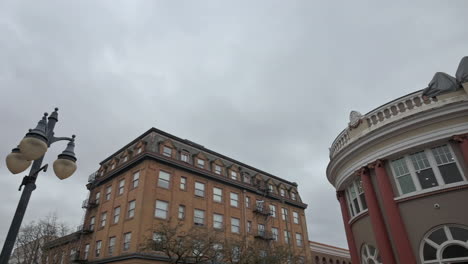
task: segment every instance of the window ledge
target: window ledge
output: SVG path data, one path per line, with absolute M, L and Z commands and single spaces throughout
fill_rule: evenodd
M 366 209 L 362 211 L 353 217 L 349 220 L 348 224 L 351 225 L 358 220 L 368 214 L 368 209 Z
M 439 193 L 449 192 L 449 191 L 461 189 L 468 188 L 468 182 L 466 181 L 461 181 L 463 182 L 458 182 L 450 184 L 435 187 L 421 190 L 406 194 L 402 195 L 403 196 L 395 197 L 394 199 L 397 203 L 415 199 Z

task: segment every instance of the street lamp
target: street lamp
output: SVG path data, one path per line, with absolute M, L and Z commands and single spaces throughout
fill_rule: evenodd
M 30 130 L 21 141 L 18 147 L 13 149 L 11 153 L 6 158 L 6 163 L 7 167 L 14 175 L 24 171 L 32 164 L 29 174 L 23 178 L 19 191 L 24 187 L 23 191 L 7 236 L 0 256 L 0 264 L 7 264 L 14 246 L 24 215 L 32 193 L 36 187 L 35 182 L 40 171 L 47 171 L 48 164 L 42 166 L 42 162 L 45 154 L 50 145 L 58 141 L 68 140 L 69 142 L 65 150 L 59 155 L 57 160 L 53 164 L 53 169 L 57 177 L 62 180 L 71 176 L 76 170 L 76 159 L 74 151 L 75 143 L 75 136 L 69 137 L 55 137 L 53 132 L 55 125 L 58 121 L 58 107 L 47 119 L 48 114 L 46 112 L 35 129 Z

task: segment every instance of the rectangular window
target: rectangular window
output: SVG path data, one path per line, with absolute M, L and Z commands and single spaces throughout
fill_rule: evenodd
M 272 239 L 273 237 L 274 241 L 278 241 L 279 238 L 278 233 L 279 235 L 278 228 L 274 228 L 273 226 L 272 231 Z
M 391 166 L 392 166 L 395 177 L 401 189 L 402 194 L 404 194 L 416 191 L 416 188 L 414 184 L 410 173 L 406 163 L 405 158 L 400 158 L 402 159 L 395 160 L 391 162 Z
M 164 171 L 160 171 L 159 174 L 158 182 L 158 186 L 167 189 L 169 189 L 170 179 L 170 174 Z
M 213 189 L 213 200 L 216 202 L 220 202 L 221 204 L 222 200 L 222 189 L 215 187 Z
M 203 226 L 205 222 L 205 212 L 203 210 L 195 209 L 194 210 L 194 224 L 196 225 Z
M 119 183 L 118 194 L 121 195 L 124 193 L 125 179 L 123 179 L 119 181 Z
M 424 151 L 422 151 L 410 155 L 410 158 L 413 165 L 416 171 L 416 175 L 421 185 L 422 189 L 425 189 L 433 187 L 438 186 L 438 182 L 437 181 L 433 170 L 430 165 L 426 155 Z
M 185 206 L 183 205 L 179 205 L 178 214 L 178 219 L 185 219 Z
M 247 196 L 245 198 L 245 204 L 246 208 L 250 208 L 250 198 L 251 197 Z
M 223 227 L 223 215 L 219 214 L 215 214 L 217 213 L 213 214 L 213 228 L 218 229 L 222 229 Z
M 96 257 L 99 257 L 101 254 L 102 241 L 98 241 L 96 242 L 96 246 L 95 253 Z
M 110 200 L 111 196 L 112 186 L 108 186 L 106 189 L 106 193 L 105 198 L 106 202 L 108 200 Z
M 137 150 L 137 154 L 140 154 L 142 151 L 142 147 L 139 147 Z
M 221 166 L 215 164 L 215 173 L 219 175 L 221 175 L 222 171 L 222 170 Z
M 295 224 L 299 224 L 299 214 L 297 212 L 293 212 L 293 221 Z
M 231 176 L 231 179 L 236 180 L 238 180 L 238 175 L 236 171 L 232 171 L 230 172 Z
M 250 221 L 248 221 L 247 224 L 247 233 L 250 233 L 251 231 L 252 226 L 252 222 Z
M 165 146 L 163 146 L 163 155 L 169 157 L 173 156 L 172 155 L 172 148 Z
M 138 187 L 139 182 L 140 172 L 138 171 L 139 172 L 135 172 L 133 175 L 132 183 L 132 187 L 134 188 Z
M 121 208 L 120 207 L 116 207 L 115 209 L 114 207 L 114 214 L 113 223 L 115 224 L 119 222 L 120 212 Z
M 263 236 L 265 236 L 265 225 L 261 224 L 258 224 L 258 235 Z
M 93 231 L 94 230 L 95 222 L 95 217 L 94 216 L 90 218 L 89 229 Z
M 157 200 L 156 201 L 156 206 L 155 213 L 155 217 L 165 219 L 167 219 L 168 213 L 168 202 Z
M 111 257 L 112 256 L 115 250 L 115 247 L 116 237 L 110 237 L 109 240 L 108 249 L 108 253 Z
M 197 158 L 197 166 L 200 168 L 205 168 L 205 160 Z
M 280 195 L 283 197 L 285 197 L 285 190 L 281 188 L 280 191 Z
M 273 184 L 268 184 L 268 191 L 272 193 L 274 192 L 274 188 Z
M 181 161 L 185 162 L 189 162 L 189 157 L 187 153 L 181 153 Z
M 123 164 L 124 163 L 128 161 L 128 156 L 125 156 L 123 160 Z
M 130 249 L 131 237 L 131 232 L 129 232 L 124 234 L 123 247 L 123 251 L 126 251 Z
M 89 256 L 89 254 L 90 244 L 86 244 L 84 250 L 84 259 L 87 260 Z
M 276 206 L 271 204 L 272 205 L 269 205 L 270 212 L 271 216 L 275 218 L 277 217 L 276 212 Z
M 186 190 L 187 184 L 187 178 L 185 177 L 181 177 L 180 182 L 180 189 L 182 190 Z
M 284 231 L 284 238 L 286 243 L 289 244 L 290 242 L 290 232 L 288 231 Z
M 107 216 L 107 212 L 105 212 L 101 214 L 101 218 L 100 227 L 104 227 L 106 223 Z
M 297 201 L 296 193 L 292 192 L 291 195 L 291 199 L 295 201 L 296 199 Z
M 135 208 L 136 204 L 135 200 L 131 201 L 128 204 L 127 218 L 131 218 L 134 217 L 135 212 Z
M 367 204 L 365 198 L 364 189 L 363 191 L 362 183 L 361 179 L 359 179 L 355 181 L 356 186 L 358 195 L 360 199 L 362 210 L 366 210 L 367 208 Z
M 288 209 L 284 208 L 282 208 L 282 219 L 286 221 L 288 221 Z
M 296 233 L 296 244 L 298 247 L 302 247 L 303 243 L 302 239 L 302 235 L 298 233 Z
M 237 218 L 233 218 L 232 216 L 231 221 L 231 232 L 234 233 L 240 233 L 240 220 Z
M 100 203 L 100 192 L 97 192 L 95 195 L 95 203 L 98 204 Z
M 195 195 L 200 197 L 204 197 L 205 191 L 205 185 L 204 183 L 196 182 L 195 183 Z
M 237 193 L 235 193 L 231 192 L 230 195 L 230 205 L 234 207 L 238 207 L 238 198 L 239 198 Z
M 445 184 L 448 184 L 456 182 L 463 181 L 463 178 L 458 168 L 454 158 L 452 154 L 447 145 L 443 145 L 438 147 L 432 148 L 432 152 L 437 164 L 438 168 L 443 179 Z
M 244 173 L 243 178 L 244 183 L 250 184 L 251 183 L 251 179 L 250 175 L 246 174 L 245 175 Z

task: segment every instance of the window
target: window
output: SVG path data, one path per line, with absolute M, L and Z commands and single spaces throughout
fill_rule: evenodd
M 367 209 L 367 206 L 361 180 L 359 179 L 354 180 L 356 181 L 351 182 L 346 190 L 346 195 L 347 193 L 350 209 L 351 215 L 354 216 Z
M 197 166 L 200 168 L 205 168 L 205 160 L 197 158 Z
M 189 161 L 189 157 L 188 153 L 184 152 L 182 152 L 181 155 L 181 161 L 186 162 L 188 163 Z
M 270 212 L 271 216 L 275 218 L 277 217 L 276 210 L 276 206 L 271 204 L 272 205 L 269 205 Z
M 251 184 L 251 178 L 249 174 L 245 173 L 244 172 L 243 179 L 244 183 Z
M 115 248 L 116 237 L 110 237 L 109 240 L 108 249 L 108 253 L 109 255 L 113 255 Z
M 232 216 L 231 221 L 231 232 L 234 233 L 240 233 L 240 220 L 237 218 L 233 218 Z
M 297 198 L 296 193 L 292 192 L 291 195 L 291 199 L 295 201 L 296 199 L 297 201 Z
M 139 147 L 137 150 L 137 154 L 140 154 L 142 151 L 142 147 Z
M 93 231 L 94 230 L 95 222 L 95 216 L 94 216 L 90 218 L 89 229 Z
M 279 235 L 278 228 L 274 228 L 274 226 L 271 231 L 272 233 L 272 238 L 275 240 L 273 241 L 278 241 L 279 239 Z
M 269 192 L 273 193 L 274 192 L 274 188 L 273 184 L 269 183 L 271 184 L 268 184 L 268 188 Z
M 99 204 L 100 200 L 100 192 L 97 192 L 95 195 L 95 200 L 96 204 Z
M 196 182 L 195 183 L 195 195 L 200 197 L 204 197 L 205 191 L 205 185 L 204 183 Z
M 165 146 L 163 146 L 163 155 L 169 157 L 173 156 L 172 155 L 172 148 Z
M 298 247 L 302 247 L 303 243 L 302 239 L 302 235 L 298 233 L 296 233 L 296 244 Z
M 106 193 L 105 198 L 106 202 L 108 200 L 110 200 L 111 196 L 112 186 L 108 186 L 106 189 Z
M 160 171 L 159 174 L 158 182 L 158 186 L 164 188 L 169 189 L 170 178 L 170 174 L 164 171 Z
M 265 236 L 265 225 L 261 224 L 258 224 L 258 235 L 263 236 Z
M 115 224 L 119 222 L 120 213 L 121 209 L 120 207 L 116 207 L 115 209 L 114 207 L 114 212 L 113 223 Z
M 230 172 L 231 176 L 231 179 L 236 180 L 238 180 L 238 175 L 236 171 L 232 171 Z
M 100 223 L 100 227 L 104 227 L 106 223 L 107 216 L 107 212 L 105 212 L 101 214 L 101 218 L 100 221 L 101 219 Z
M 182 190 L 186 190 L 187 180 L 187 178 L 185 177 L 181 177 L 180 182 L 180 189 Z
M 126 156 L 123 158 L 123 162 L 121 163 L 124 163 L 128 161 L 128 156 Z
M 125 251 L 129 250 L 131 241 L 131 232 L 127 232 L 129 233 L 125 233 L 124 236 L 123 247 L 123 251 Z
M 468 227 L 461 225 L 451 224 L 436 227 L 427 233 L 421 243 L 420 249 L 420 259 L 423 264 L 436 263 L 468 263 L 468 246 L 466 241 L 468 241 Z
M 230 205 L 234 207 L 238 207 L 238 194 L 236 193 L 232 193 L 231 191 L 230 196 Z
M 284 208 L 282 208 L 282 219 L 286 221 L 288 221 L 288 209 Z
M 111 169 L 112 171 L 115 167 L 115 162 L 113 165 L 112 163 Z
M 194 224 L 197 225 L 203 226 L 205 221 L 205 212 L 203 210 L 195 209 L 194 210 Z
M 130 218 L 134 217 L 135 212 L 135 208 L 136 204 L 135 200 L 128 202 L 128 206 L 127 217 Z
M 247 224 L 247 233 L 250 233 L 251 231 L 252 226 L 252 222 L 250 221 L 248 221 Z
M 102 241 L 98 241 L 96 242 L 96 246 L 95 253 L 96 257 L 99 257 L 101 253 Z
M 223 215 L 219 214 L 215 214 L 217 213 L 213 214 L 213 228 L 218 229 L 222 229 L 223 227 Z
M 215 173 L 219 175 L 221 175 L 222 171 L 222 170 L 221 166 L 217 165 L 216 163 L 215 166 Z
M 462 174 L 457 161 L 449 145 L 444 145 L 420 151 L 400 158 L 392 161 L 390 163 L 392 171 L 397 183 L 397 187 L 400 194 L 401 195 L 438 186 L 454 183 L 466 180 Z
M 295 224 L 299 224 L 299 214 L 297 212 L 293 212 L 293 221 Z
M 153 234 L 153 241 L 157 242 L 159 243 L 164 242 L 165 238 L 165 237 L 163 233 L 155 232 Z
M 284 238 L 286 243 L 289 244 L 290 242 L 290 232 L 288 231 L 284 231 Z
M 168 202 L 157 200 L 156 202 L 155 217 L 165 219 L 167 219 L 168 213 Z
M 139 182 L 140 172 L 138 172 L 140 171 L 136 172 L 133 174 L 132 187 L 134 188 L 138 187 Z
M 118 194 L 121 195 L 124 193 L 125 179 L 121 179 L 119 183 Z
M 282 187 L 280 190 L 280 195 L 283 197 L 285 197 L 285 191 Z
M 215 187 L 213 189 L 213 200 L 216 202 L 222 202 L 222 189 Z
M 379 253 L 378 249 L 371 245 L 365 244 L 364 244 L 361 249 L 361 258 L 363 263 L 366 264 L 382 264 L 381 258 Z
M 84 250 L 84 259 L 87 260 L 89 256 L 89 254 L 90 244 L 86 244 Z
M 250 208 L 250 198 L 251 197 L 247 196 L 245 198 L 245 204 L 246 208 Z
M 185 219 L 185 206 L 183 205 L 179 205 L 178 214 L 178 219 Z

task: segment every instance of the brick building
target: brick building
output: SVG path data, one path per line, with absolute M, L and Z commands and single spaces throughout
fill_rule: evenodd
M 226 238 L 238 239 L 246 237 L 246 243 L 260 241 L 285 245 L 305 262 L 309 263 L 311 256 L 304 209 L 308 206 L 303 203 L 297 189 L 297 184 L 267 173 L 215 152 L 188 140 L 182 139 L 157 129 L 152 128 L 101 162 L 99 170 L 91 175 L 87 187 L 90 193 L 89 198 L 82 203 L 86 210 L 84 222 L 77 232 L 49 243 L 46 247 L 47 252 L 46 263 L 67 263 L 76 262 L 99 263 L 165 263 L 167 259 L 164 255 L 142 250 L 142 246 L 153 234 L 154 226 L 177 222 L 187 229 L 197 226 L 219 232 Z

